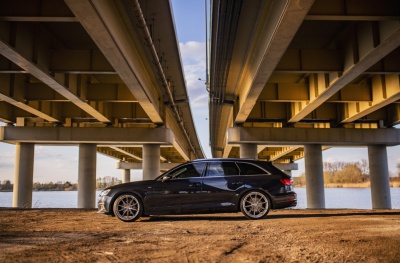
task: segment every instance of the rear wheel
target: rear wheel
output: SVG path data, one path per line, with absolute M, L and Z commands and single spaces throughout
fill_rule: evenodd
M 143 206 L 140 200 L 136 195 L 130 194 L 123 194 L 116 199 L 113 206 L 113 211 L 116 216 L 122 221 L 127 222 L 131 222 L 136 220 L 140 218 L 142 214 L 143 208 Z
M 267 195 L 259 191 L 251 191 L 247 193 L 246 193 L 241 200 L 240 204 L 240 208 L 242 212 L 247 218 L 252 219 L 261 219 L 266 217 L 268 213 L 270 208 L 270 204 L 269 199 Z

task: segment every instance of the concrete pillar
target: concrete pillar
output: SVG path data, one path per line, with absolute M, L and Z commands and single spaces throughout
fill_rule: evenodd
M 143 180 L 150 180 L 156 178 L 159 174 L 160 176 L 160 145 L 154 144 L 146 144 L 148 145 L 143 145 Z
M 78 180 L 78 208 L 96 208 L 96 164 L 97 144 L 79 144 L 79 157 Z
M 374 209 L 392 209 L 391 203 L 390 186 L 387 155 L 386 146 L 384 145 L 372 145 L 368 147 L 368 152 L 369 164 L 370 176 L 371 188 L 372 208 Z
M 240 158 L 258 159 L 257 146 L 257 144 L 245 143 L 241 144 L 240 145 Z
M 34 158 L 34 144 L 30 143 L 17 143 L 16 146 L 15 171 L 14 177 L 13 200 L 12 207 L 25 208 L 32 208 L 32 200 L 33 180 Z
M 130 173 L 130 169 L 123 169 L 122 183 L 126 183 L 131 181 Z
M 305 164 L 306 186 L 307 204 L 307 208 L 316 209 L 325 209 L 324 181 L 323 172 L 322 149 L 321 145 L 304 145 L 305 153 Z

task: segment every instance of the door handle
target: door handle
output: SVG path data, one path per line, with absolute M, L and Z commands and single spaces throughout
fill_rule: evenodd
M 189 187 L 199 187 L 200 185 L 200 183 L 193 183 L 189 184 Z
M 232 182 L 232 185 L 243 185 L 243 182 L 241 181 L 235 181 L 237 182 Z

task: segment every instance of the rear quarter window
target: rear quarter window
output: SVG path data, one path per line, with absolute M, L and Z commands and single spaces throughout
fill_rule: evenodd
M 247 163 L 237 163 L 241 171 L 241 175 L 255 175 L 270 174 L 268 172 L 253 164 Z

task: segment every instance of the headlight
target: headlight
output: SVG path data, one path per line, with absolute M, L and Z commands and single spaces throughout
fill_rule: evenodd
M 105 189 L 107 190 L 103 190 L 100 194 L 100 197 L 107 195 L 110 191 L 112 189 Z

